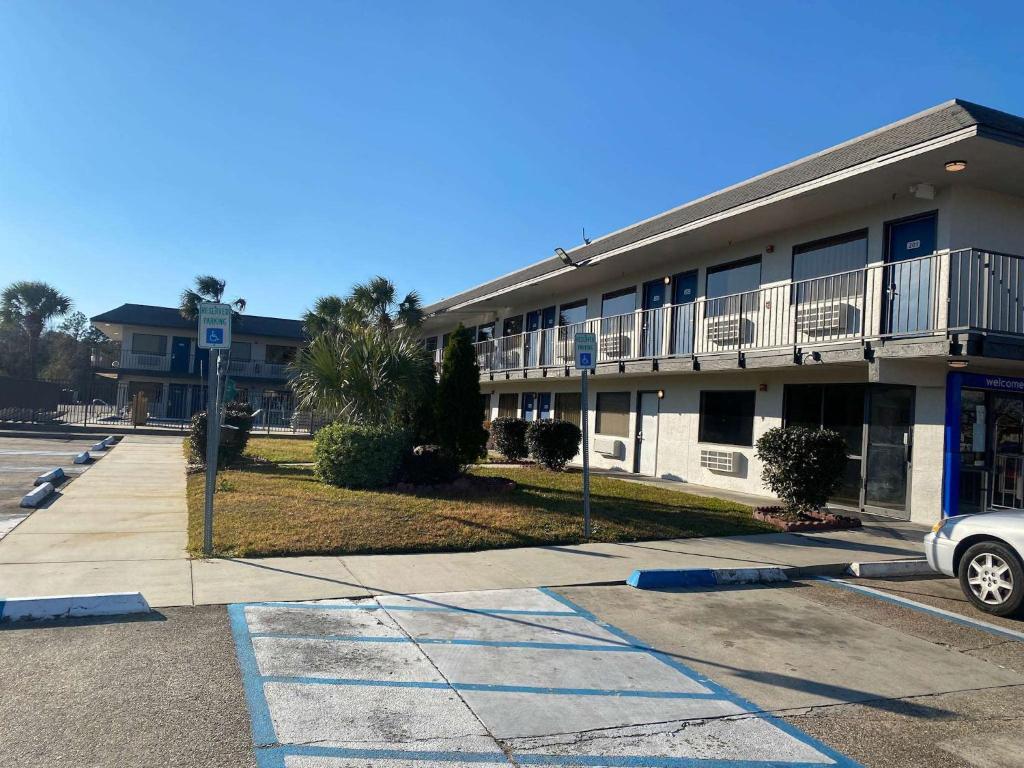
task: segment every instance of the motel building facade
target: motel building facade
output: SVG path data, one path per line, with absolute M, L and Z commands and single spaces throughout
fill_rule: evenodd
M 444 299 L 427 308 L 423 342 L 439 357 L 449 334 L 461 324 L 475 334 L 485 417 L 565 418 L 578 423 L 582 407 L 589 409 L 593 466 L 751 494 L 767 494 L 753 445 L 765 430 L 782 424 L 833 428 L 845 435 L 850 453 L 842 483 L 831 503 L 838 508 L 927 524 L 951 514 L 1024 505 L 1024 119 L 963 101 L 951 101 Z M 587 403 L 581 403 L 578 373 L 573 370 L 575 332 L 595 332 L 599 346 Z

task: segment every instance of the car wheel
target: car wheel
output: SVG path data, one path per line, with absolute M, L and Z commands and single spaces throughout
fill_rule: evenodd
M 1024 599 L 1024 570 L 1016 553 L 1004 544 L 993 541 L 986 541 L 971 546 L 961 558 L 959 566 L 959 579 L 962 590 L 974 606 L 985 612 L 1000 616 L 1009 616 L 1018 612 Z

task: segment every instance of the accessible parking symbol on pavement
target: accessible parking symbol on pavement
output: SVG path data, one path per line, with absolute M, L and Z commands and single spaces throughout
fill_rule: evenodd
M 366 765 L 422 768 L 497 765 L 742 768 L 852 766 L 856 763 L 780 720 L 765 715 L 718 684 L 600 620 L 554 592 L 542 589 L 474 592 L 301 603 L 235 604 L 229 610 L 250 711 L 258 764 L 262 768 L 347 768 Z

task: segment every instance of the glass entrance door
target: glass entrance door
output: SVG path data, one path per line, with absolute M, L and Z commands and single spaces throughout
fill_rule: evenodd
M 868 512 L 903 519 L 910 519 L 907 504 L 909 470 L 912 458 L 914 389 L 909 387 L 879 385 L 869 389 L 866 449 L 866 465 L 862 507 Z
M 997 508 L 1024 509 L 1024 435 L 1024 399 L 1015 395 L 1000 394 L 993 395 L 992 420 L 994 443 L 993 477 L 991 505 Z

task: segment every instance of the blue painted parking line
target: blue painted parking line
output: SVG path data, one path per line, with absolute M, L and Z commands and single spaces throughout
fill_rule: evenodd
M 389 611 L 410 608 L 491 615 L 574 616 L 594 624 L 624 641 L 624 645 L 571 644 L 432 638 L 426 642 L 414 637 L 411 642 L 430 644 L 468 644 L 501 647 L 551 647 L 556 650 L 626 650 L 650 654 L 692 682 L 705 686 L 712 693 L 694 693 L 617 689 L 546 688 L 530 686 L 407 681 L 389 681 L 299 676 L 264 676 L 260 672 L 252 639 L 263 637 L 292 637 L 302 639 L 366 640 L 372 642 L 409 642 L 408 638 L 290 635 L 283 633 L 250 633 L 245 614 L 246 603 L 228 607 L 251 716 L 258 768 L 286 768 L 286 758 L 325 758 L 422 762 L 538 765 L 551 766 L 587 766 L 611 768 L 775 768 L 858 768 L 858 764 L 780 719 L 762 710 L 663 652 L 646 647 L 641 641 L 548 589 L 538 590 L 566 607 L 566 611 L 540 611 L 368 605 L 364 608 Z M 370 749 L 278 743 L 264 688 L 266 683 L 371 686 L 536 694 L 725 701 L 767 722 L 796 741 L 818 752 L 826 761 L 757 760 L 672 757 L 518 753 L 507 756 L 499 752 L 423 751 L 395 749 Z M 247 605 L 266 605 L 308 610 L 338 609 L 345 606 L 285 603 L 260 603 Z
M 488 609 L 468 608 L 456 606 L 432 605 L 428 606 L 420 605 L 340 604 L 271 602 L 245 603 L 249 607 L 274 607 L 303 610 L 344 611 L 351 610 L 380 611 L 402 611 L 476 614 L 486 616 L 522 615 L 527 616 L 560 616 L 569 617 L 578 615 L 571 611 L 555 611 L 516 609 Z
M 969 617 L 906 598 L 894 595 L 869 587 L 830 577 L 818 576 L 814 580 L 822 581 L 838 588 L 870 596 L 883 601 L 905 607 L 941 618 L 960 625 L 970 627 L 996 636 L 1019 641 L 1024 641 L 1024 632 L 1005 628 L 982 620 Z
M 451 689 L 458 691 L 496 692 L 547 695 L 600 696 L 631 698 L 681 699 L 721 699 L 720 695 L 709 693 L 702 693 L 621 689 L 567 688 L 455 682 L 377 680 L 353 678 L 339 678 L 311 676 L 263 676 L 261 681 L 266 684 L 327 685 L 402 688 Z
M 284 768 L 286 757 L 334 758 L 368 760 L 405 760 L 419 762 L 452 762 L 509 765 L 578 766 L 592 766 L 597 768 L 836 768 L 836 764 L 831 762 L 758 761 L 700 758 L 683 758 L 640 756 L 614 756 L 514 754 L 514 763 L 502 753 L 487 753 L 344 748 L 302 745 L 277 747 L 262 751 L 257 760 L 259 768 Z
M 422 645 L 440 645 L 535 649 L 598 652 L 620 652 L 639 653 L 648 652 L 648 648 L 617 643 L 599 644 L 585 644 L 530 641 L 512 641 L 480 640 L 460 638 L 433 638 L 397 636 L 327 635 L 318 635 L 269 632 L 255 632 L 250 635 L 253 639 L 268 638 L 299 640 L 316 640 L 346 642 L 389 643 L 412 643 Z

